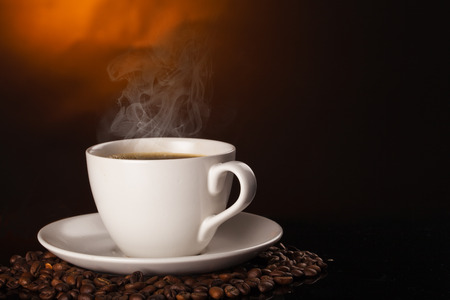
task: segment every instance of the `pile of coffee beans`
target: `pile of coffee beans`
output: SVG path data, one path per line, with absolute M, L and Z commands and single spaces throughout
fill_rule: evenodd
M 219 272 L 186 276 L 175 276 L 171 275 L 157 276 L 145 275 L 139 271 L 126 275 L 115 275 L 96 272 L 77 267 L 65 261 L 58 258 L 50 252 L 30 251 L 23 257 L 19 255 L 12 256 L 10 260 L 10 266 L 0 266 L 0 299 L 97 299 L 138 300 L 143 299 L 166 300 L 183 300 L 230 299 L 270 299 L 273 295 L 289 293 L 296 287 L 302 284 L 310 284 L 320 279 L 326 274 L 327 264 L 317 255 L 308 251 L 301 251 L 293 247 L 286 247 L 280 243 L 260 253 L 253 259 L 239 266 Z

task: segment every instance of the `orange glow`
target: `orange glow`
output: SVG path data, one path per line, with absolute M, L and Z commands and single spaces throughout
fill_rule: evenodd
M 225 3 L 221 1 L 163 1 L 133 0 L 129 1 L 85 0 L 60 1 L 54 0 L 22 1 L 18 0 L 0 4 L 8 24 L 7 32 L 11 35 L 14 46 L 22 50 L 38 50 L 46 51 L 49 55 L 66 50 L 77 43 L 84 41 L 117 46 L 147 46 L 157 43 L 179 25 L 188 22 L 199 22 L 208 21 L 217 17 Z
M 226 5 L 225 1 L 192 0 L 186 1 L 167 0 L 163 1 L 151 0 L 112 1 L 104 0 L 13 0 L 15 1 L 0 1 L 0 35 L 2 39 L 2 48 L 19 62 L 25 64 L 36 80 L 37 85 L 49 85 L 49 89 L 55 87 L 60 89 L 53 98 L 45 95 L 38 98 L 47 103 L 40 103 L 41 106 L 48 106 L 53 118 L 63 119 L 70 115 L 93 111 L 98 111 L 114 105 L 113 95 L 116 96 L 117 85 L 110 82 L 106 71 L 107 63 L 132 47 L 143 47 L 155 45 L 164 41 L 181 25 L 191 25 L 208 30 L 208 24 L 219 17 Z

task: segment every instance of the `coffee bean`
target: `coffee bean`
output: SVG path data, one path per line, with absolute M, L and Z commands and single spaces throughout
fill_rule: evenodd
M 188 292 L 182 292 L 178 294 L 177 293 L 176 298 L 178 300 L 187 300 L 191 299 L 191 294 Z
M 253 268 L 249 270 L 247 274 L 248 278 L 253 278 L 260 277 L 262 276 L 262 272 L 260 268 Z
M 70 290 L 69 284 L 68 286 L 66 283 L 61 282 L 55 285 L 57 286 L 54 286 L 55 290 L 57 290 L 59 292 L 66 292 Z
M 314 268 L 306 267 L 303 271 L 305 276 L 308 277 L 312 277 L 317 276 L 318 273 L 317 272 Z
M 73 299 L 77 299 L 80 293 L 79 294 L 79 290 L 75 289 L 73 289 L 68 292 L 68 293 L 72 298 Z
M 10 264 L 12 265 L 15 264 L 15 263 L 18 259 L 23 258 L 19 255 L 15 255 L 11 256 L 10 260 Z
M 106 278 L 101 277 L 97 277 L 93 279 L 93 282 L 96 287 L 100 287 L 108 285 L 111 285 L 112 283 L 112 281 Z
M 154 283 L 159 280 L 159 277 L 158 276 L 155 276 L 151 277 L 144 282 L 149 285 Z
M 80 293 L 85 294 L 92 294 L 96 289 L 94 285 L 90 283 L 85 283 L 81 285 L 80 289 Z
M 29 290 L 25 289 L 21 289 L 19 292 L 18 297 L 19 295 L 19 299 L 30 299 L 32 298 L 32 294 Z
M 33 275 L 29 272 L 23 272 L 18 281 L 19 284 L 23 286 L 25 286 L 33 281 Z
M 261 280 L 261 281 L 258 285 L 258 289 L 261 293 L 265 293 L 273 289 L 274 285 L 273 281 L 265 280 Z
M 184 278 L 184 281 L 183 281 L 185 285 L 192 287 L 193 287 L 193 286 L 197 281 L 197 280 L 191 277 L 187 277 L 189 278 Z
M 159 289 L 160 288 L 162 288 L 167 285 L 167 282 L 163 280 L 159 280 L 157 281 L 153 284 L 155 287 Z
M 49 299 L 53 299 L 56 293 L 56 290 L 52 287 L 49 286 L 41 290 L 40 290 L 39 298 L 45 300 Z
M 37 261 L 37 260 L 33 262 L 30 268 L 30 272 L 34 277 L 38 277 L 40 273 L 40 270 L 44 268 L 45 270 L 45 268 L 44 264 L 40 261 Z
M 229 298 L 233 298 L 238 297 L 240 293 L 238 288 L 235 287 L 231 285 L 228 285 L 224 287 L 224 291 L 225 295 Z
M 304 272 L 300 269 L 298 268 L 293 269 L 291 270 L 291 274 L 296 277 L 302 277 L 304 276 Z
M 94 296 L 88 293 L 81 293 L 79 294 L 77 299 L 80 300 L 93 300 L 94 298 Z
M 71 294 L 65 293 L 60 293 L 56 298 L 59 300 L 70 300 L 73 298 L 69 295 Z
M 246 272 L 247 274 L 246 270 L 239 270 L 241 271 L 236 271 L 231 274 L 233 278 L 243 279 L 247 277 Z
M 221 288 L 217 286 L 212 286 L 209 290 L 209 295 L 214 299 L 219 300 L 217 299 L 222 299 L 224 295 L 224 290 Z
M 95 274 L 91 271 L 86 271 L 82 272 L 83 277 L 87 279 L 93 280 L 95 276 Z
M 274 282 L 280 285 L 288 285 L 292 283 L 293 281 L 293 277 L 291 276 L 280 276 L 278 277 L 274 277 Z
M 135 294 L 131 294 L 128 299 L 131 300 L 144 300 L 145 298 L 145 296 L 139 293 L 133 293 Z
M 208 287 L 202 285 L 195 287 L 193 290 L 194 292 L 199 293 L 207 293 L 209 289 L 208 288 Z
M 133 283 L 129 283 L 125 285 L 125 289 L 130 289 L 139 290 L 143 289 L 146 285 L 146 283 L 144 282 L 137 281 Z
M 139 293 L 147 294 L 151 294 L 155 292 L 156 291 L 156 287 L 152 285 L 148 285 L 139 291 L 141 292 Z
M 171 275 L 168 275 L 166 276 L 162 279 L 170 284 L 172 284 L 181 283 L 181 279 L 180 279 L 176 277 Z
M 311 268 L 316 270 L 318 274 L 319 273 L 321 272 L 321 269 L 318 265 L 312 264 L 307 267 L 310 268 Z
M 62 270 L 66 270 L 70 268 L 68 264 L 66 263 L 55 263 L 57 264 L 53 265 L 53 270 L 56 271 Z
M 236 284 L 236 288 L 239 290 L 240 294 L 244 295 L 248 295 L 250 293 L 251 289 L 251 287 L 245 282 L 241 282 L 243 283 L 238 283 Z
M 204 300 L 208 299 L 208 294 L 205 292 L 195 292 L 191 293 L 191 296 L 192 300 Z
M 28 251 L 25 256 L 27 262 L 36 261 L 38 260 L 40 255 L 42 255 L 42 252 L 38 251 Z
M 219 278 L 225 283 L 229 282 L 230 280 L 234 278 L 232 274 L 233 273 L 221 273 L 223 274 L 219 274 Z
M 116 290 L 117 290 L 117 285 L 115 284 L 109 284 L 98 288 L 99 290 L 104 291 L 110 293 L 108 292 L 112 292 Z

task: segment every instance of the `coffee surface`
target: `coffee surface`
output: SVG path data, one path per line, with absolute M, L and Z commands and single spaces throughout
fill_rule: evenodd
M 135 152 L 131 153 L 124 153 L 114 154 L 108 157 L 111 157 L 109 158 L 120 159 L 143 160 L 154 160 L 173 159 L 192 158 L 196 157 L 200 157 L 204 155 L 202 155 L 183 153 L 160 152 Z

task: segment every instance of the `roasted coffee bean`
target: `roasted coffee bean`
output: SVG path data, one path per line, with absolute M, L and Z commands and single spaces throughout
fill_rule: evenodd
M 93 300 L 94 298 L 95 297 L 91 294 L 87 293 L 80 293 L 77 299 L 80 300 Z
M 223 274 L 219 274 L 219 279 L 220 279 L 225 283 L 229 282 L 230 280 L 234 278 L 232 273 L 221 273 Z
M 82 284 L 80 288 L 80 293 L 83 294 L 92 294 L 96 289 L 94 285 L 90 283 L 84 283 L 86 284 Z
M 70 290 L 70 288 L 68 284 L 61 282 L 55 285 L 57 286 L 54 286 L 55 290 L 57 290 L 59 292 L 66 292 Z
M 59 300 L 70 300 L 73 298 L 69 295 L 71 294 L 65 293 L 64 292 L 59 294 L 55 297 Z
M 139 293 L 134 293 L 130 295 L 128 299 L 131 300 L 144 300 L 145 298 L 145 296 Z
M 128 296 L 130 295 L 138 292 L 138 290 L 134 289 L 126 289 L 121 292 L 125 295 L 129 295 Z
M 52 287 L 49 286 L 41 290 L 39 295 L 40 299 L 46 300 L 49 299 L 53 299 L 56 293 L 56 290 Z
M 205 292 L 195 292 L 191 293 L 191 296 L 192 300 L 204 300 L 208 299 L 208 294 Z
M 152 285 L 148 285 L 139 291 L 141 292 L 139 293 L 148 294 L 152 294 L 156 291 L 156 287 Z
M 255 289 L 256 289 L 259 283 L 260 283 L 260 279 L 258 278 L 247 278 L 245 281 L 246 284 L 250 286 L 250 288 Z
M 285 265 L 283 266 L 279 266 L 276 270 L 282 271 L 285 272 L 290 272 L 291 270 L 291 268 Z
M 55 271 L 66 270 L 70 268 L 70 266 L 66 263 L 55 263 L 57 264 L 53 265 L 53 270 Z
M 209 290 L 209 294 L 212 298 L 217 300 L 218 299 L 222 299 L 224 295 L 224 290 L 221 288 L 217 286 L 212 286 Z
M 10 259 L 10 263 L 11 265 L 15 264 L 18 259 L 23 258 L 19 255 L 14 255 L 13 256 L 12 255 Z
M 151 277 L 144 282 L 149 285 L 154 283 L 159 280 L 159 277 L 157 276 L 153 276 Z
M 308 277 L 313 277 L 318 275 L 317 271 L 316 270 L 316 269 L 310 267 L 306 267 L 303 271 L 305 276 Z
M 319 273 L 321 272 L 321 269 L 318 265 L 312 264 L 307 267 L 310 268 L 311 268 L 316 270 L 318 274 Z
M 77 299 L 80 293 L 79 294 L 79 290 L 75 289 L 73 289 L 68 292 L 68 293 L 72 298 L 73 299 Z
M 239 296 L 240 294 L 239 289 L 234 286 L 230 285 L 226 285 L 223 289 L 225 294 L 228 298 L 235 298 Z
M 272 290 L 274 287 L 274 282 L 269 280 L 261 280 L 259 284 L 258 285 L 258 289 L 261 293 L 265 293 Z
M 236 271 L 232 273 L 233 278 L 243 279 L 246 278 L 246 272 L 247 274 L 246 270 L 239 270 L 241 271 Z
M 238 283 L 236 284 L 236 288 L 239 290 L 240 294 L 244 295 L 248 295 L 250 293 L 251 289 L 251 288 L 247 283 L 243 282 L 242 283 Z
M 262 272 L 262 274 L 267 275 L 271 273 L 273 271 L 271 269 L 265 268 L 261 270 Z M 261 274 L 260 276 L 262 276 Z
M 13 280 L 9 280 L 6 284 L 6 287 L 11 290 L 16 289 L 20 286 L 19 281 L 18 279 L 11 279 Z
M 110 285 L 106 285 L 98 288 L 99 290 L 107 292 L 112 292 L 116 290 L 117 290 L 117 285 L 115 284 L 108 284 Z
M 201 285 L 198 286 L 193 289 L 194 292 L 199 293 L 207 293 L 209 289 L 208 288 L 208 287 Z
M 130 289 L 139 290 L 143 289 L 146 285 L 146 283 L 145 282 L 141 282 L 137 281 L 138 282 L 130 283 L 129 283 L 125 285 L 125 289 Z
M 191 277 L 187 277 L 189 278 L 185 278 L 183 282 L 184 282 L 184 284 L 190 287 L 193 287 L 194 285 L 197 281 L 197 280 Z
M 170 285 L 170 289 L 176 291 L 177 293 L 184 292 L 192 290 L 185 285 L 181 283 L 177 283 L 179 284 L 174 284 Z
M 172 284 L 181 283 L 181 279 L 180 279 L 177 277 L 170 275 L 168 275 L 166 276 L 162 279 L 170 284 Z
M 32 274 L 29 272 L 23 272 L 18 281 L 19 284 L 23 286 L 25 286 L 32 282 L 34 278 Z
M 40 270 L 44 268 L 45 270 L 45 268 L 44 264 L 40 261 L 34 261 L 31 266 L 30 268 L 30 272 L 34 277 L 38 277 L 40 273 Z
M 272 277 L 274 277 L 285 276 L 286 274 L 287 273 L 279 270 L 275 270 L 271 272 L 268 275 Z
M 274 282 L 280 285 L 288 285 L 292 283 L 293 281 L 293 277 L 291 276 L 278 276 L 280 277 L 275 277 L 273 278 Z
M 21 299 L 30 299 L 32 298 L 32 294 L 29 290 L 25 289 L 21 289 L 18 294 L 20 300 Z
M 260 268 L 253 268 L 248 271 L 247 276 L 249 278 L 255 278 L 260 277 L 262 276 L 262 272 Z
M 296 277 L 302 277 L 304 276 L 304 272 L 300 269 L 298 268 L 293 269 L 291 270 L 291 274 Z
M 178 294 L 177 293 L 176 298 L 178 300 L 190 300 L 191 298 L 191 294 L 188 292 L 182 292 Z
M 156 288 L 160 289 L 161 288 L 162 288 L 167 285 L 167 282 L 163 280 L 159 280 L 157 281 L 153 284 Z
M 106 278 L 101 277 L 97 277 L 93 279 L 93 282 L 96 287 L 100 287 L 112 284 L 111 280 L 110 280 Z
M 42 252 L 40 251 L 28 251 L 25 256 L 27 262 L 36 261 L 38 260 L 40 255 L 42 255 Z
M 163 293 L 166 297 L 166 298 L 170 300 L 174 300 L 177 294 L 177 292 L 171 289 L 170 286 L 171 285 L 168 285 L 164 287 L 164 291 Z

